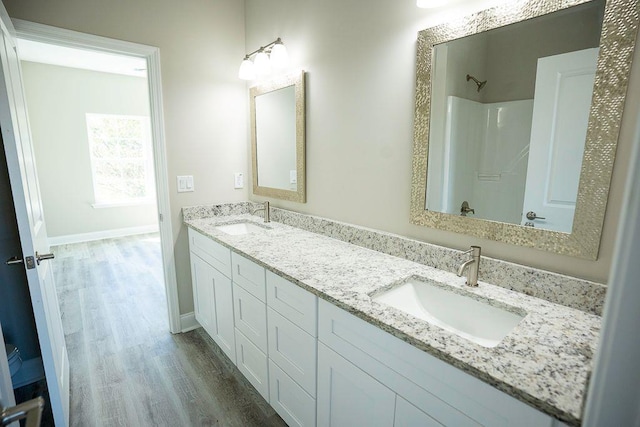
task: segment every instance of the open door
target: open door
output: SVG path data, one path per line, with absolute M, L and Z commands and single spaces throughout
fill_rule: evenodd
M 26 273 L 42 356 L 55 424 L 60 427 L 69 425 L 69 369 L 68 360 L 52 269 L 48 259 L 52 258 L 49 249 L 29 125 L 23 89 L 20 65 L 16 50 L 16 40 L 13 26 L 4 6 L 0 4 L 0 125 L 11 185 L 23 254 L 16 254 L 15 262 L 22 262 Z
M 534 226 L 550 230 L 570 233 L 572 228 L 585 143 L 598 54 L 598 48 L 592 48 L 538 59 L 530 144 L 522 220 L 522 225 Z
M 8 365 L 8 361 L 2 345 L 4 345 L 4 339 L 2 331 L 2 326 L 0 323 L 0 412 L 4 412 L 4 408 L 14 407 L 15 402 L 9 366 Z

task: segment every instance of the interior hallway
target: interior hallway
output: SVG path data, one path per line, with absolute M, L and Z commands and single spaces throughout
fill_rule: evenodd
M 188 333 L 172 335 L 168 332 L 168 318 L 162 274 L 159 234 L 149 234 L 92 242 L 57 246 L 51 249 L 56 255 L 54 270 L 70 365 L 70 419 L 73 426 L 285 426 L 284 422 L 252 388 L 240 373 L 219 351 L 211 339 L 200 329 Z

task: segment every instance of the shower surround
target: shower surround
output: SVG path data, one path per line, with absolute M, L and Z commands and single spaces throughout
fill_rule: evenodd
M 447 99 L 447 111 L 441 167 L 430 165 L 429 180 L 435 179 L 442 182 L 441 187 L 428 186 L 428 209 L 459 215 L 462 202 L 466 200 L 475 211 L 474 217 L 512 223 L 521 223 L 531 129 L 531 122 L 533 107 L 533 100 L 528 100 L 488 103 L 481 103 L 449 95 Z M 499 197 L 489 197 L 490 193 Z

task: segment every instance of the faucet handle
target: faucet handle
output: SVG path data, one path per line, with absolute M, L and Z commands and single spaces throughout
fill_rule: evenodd
M 469 249 L 461 253 L 461 255 L 465 255 L 472 254 L 474 257 L 477 256 L 479 257 L 481 253 L 481 248 L 480 246 L 472 245 Z

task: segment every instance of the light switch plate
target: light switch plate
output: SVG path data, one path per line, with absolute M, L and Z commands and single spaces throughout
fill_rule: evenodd
M 297 171 L 295 170 L 290 170 L 290 184 L 297 184 Z
M 236 189 L 240 189 L 244 187 L 244 178 L 243 173 L 234 173 L 234 188 Z
M 177 176 L 177 188 L 179 193 L 182 192 L 193 192 L 194 190 L 194 181 L 193 176 Z

